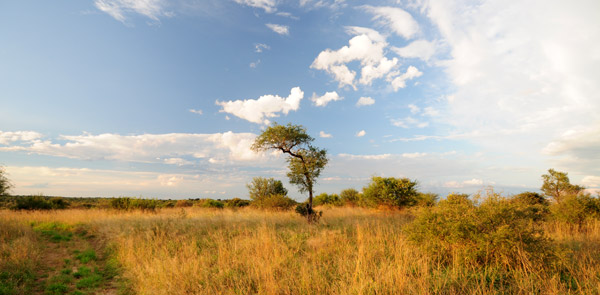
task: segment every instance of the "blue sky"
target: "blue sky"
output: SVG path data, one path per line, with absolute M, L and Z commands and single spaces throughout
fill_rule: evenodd
M 167 198 L 200 197 L 223 198 L 248 196 L 245 184 L 258 175 L 282 180 L 296 200 L 305 199 L 287 182 L 284 158 L 276 154 L 256 154 L 248 150 L 255 136 L 271 122 L 303 124 L 318 146 L 329 150 L 330 163 L 319 180 L 316 192 L 336 193 L 349 186 L 361 190 L 373 175 L 417 179 L 422 191 L 472 193 L 489 186 L 508 194 L 541 187 L 541 175 L 551 168 L 568 172 L 574 182 L 599 191 L 600 187 L 600 3 L 596 1 L 467 1 L 416 0 L 412 1 L 284 0 L 91 0 L 87 1 L 4 1 L 0 6 L 0 158 L 15 186 L 13 193 L 73 196 L 137 196 Z

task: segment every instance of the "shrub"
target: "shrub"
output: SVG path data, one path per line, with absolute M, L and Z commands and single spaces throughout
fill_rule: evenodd
M 302 204 L 298 204 L 295 208 L 295 212 L 304 217 L 305 218 L 309 219 L 309 222 L 317 222 L 321 217 L 323 212 L 321 211 L 316 211 L 312 208 L 310 207 L 308 203 L 300 203 Z
M 289 210 L 298 203 L 290 198 L 284 195 L 276 194 L 277 195 L 272 195 L 261 198 L 252 202 L 252 206 L 260 209 L 269 210 L 275 210 L 282 211 Z
M 331 206 L 339 206 L 343 205 L 343 204 L 340 198 L 337 194 L 332 194 L 330 195 L 326 193 L 322 193 L 322 194 L 316 196 L 313 202 L 314 206 L 330 205 Z
M 418 193 L 416 197 L 415 198 L 415 205 L 420 206 L 430 207 L 435 205 L 439 197 L 437 194 L 431 193 Z
M 349 205 L 354 206 L 358 204 L 359 202 L 360 197 L 360 193 L 355 189 L 351 188 L 343 190 L 342 190 L 340 194 L 340 198 L 341 202 L 345 205 Z
M 203 200 L 199 200 L 195 205 L 195 206 L 203 208 L 208 208 L 223 209 L 225 205 L 223 202 L 217 200 L 209 199 L 201 199 Z
M 418 193 L 416 189 L 417 183 L 407 178 L 386 178 L 373 176 L 371 182 L 368 186 L 363 188 L 363 197 L 361 201 L 362 205 L 371 207 L 384 206 L 401 208 L 402 207 L 411 206 L 415 204 Z
M 69 207 L 70 205 L 70 203 L 63 198 L 52 198 L 50 201 L 51 205 L 53 209 L 65 209 Z
M 262 198 L 266 198 L 272 195 L 279 195 L 286 196 L 288 192 L 283 186 L 282 182 L 273 178 L 254 177 L 251 183 L 247 185 L 249 192 L 249 197 L 254 201 L 260 200 Z
M 586 220 L 600 217 L 600 199 L 592 197 L 590 194 L 573 194 L 564 196 L 560 203 L 555 203 L 550 206 L 550 211 L 554 219 L 561 222 L 574 223 L 572 224 L 582 225 Z
M 144 211 L 148 211 L 155 212 L 159 204 L 158 200 L 151 199 L 147 199 L 124 197 L 120 197 L 111 199 L 110 204 L 113 209 L 122 210 L 131 210 L 138 209 Z
M 193 206 L 193 202 L 189 200 L 177 200 L 175 207 L 179 208 L 182 207 L 189 207 Z
M 435 261 L 443 264 L 458 263 L 478 267 L 489 266 L 510 272 L 511 268 L 520 267 L 538 266 L 553 257 L 552 243 L 544 237 L 540 228 L 540 221 L 534 210 L 510 200 L 499 196 L 491 192 L 479 206 L 465 195 L 457 194 L 451 194 L 446 199 L 439 202 L 437 206 L 422 208 L 417 214 L 415 219 L 406 229 L 409 239 L 430 254 Z
M 48 210 L 52 209 L 52 203 L 48 201 L 46 197 L 39 195 L 34 196 L 30 196 L 20 197 L 16 199 L 16 204 L 14 209 L 21 210 Z
M 234 199 L 227 200 L 225 204 L 226 207 L 231 208 L 240 208 L 245 207 L 250 205 L 252 203 L 248 200 L 244 200 L 239 198 L 232 198 Z

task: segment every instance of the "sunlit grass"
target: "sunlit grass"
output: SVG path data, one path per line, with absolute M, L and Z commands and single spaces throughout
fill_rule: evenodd
M 68 225 L 85 224 L 113 250 L 114 259 L 134 294 L 489 294 L 596 294 L 600 288 L 600 221 L 591 221 L 577 229 L 561 223 L 544 223 L 544 230 L 557 246 L 557 259 L 554 264 L 534 269 L 520 268 L 512 274 L 516 280 L 507 285 L 501 274 L 492 268 L 460 265 L 460 257 L 455 257 L 456 264 L 439 264 L 406 238 L 405 226 L 413 219 L 409 212 L 379 211 L 356 208 L 326 208 L 322 220 L 317 224 L 307 224 L 305 220 L 292 212 L 268 212 L 249 209 L 234 210 L 213 210 L 191 207 L 163 209 L 156 213 L 122 212 L 107 210 L 68 210 L 49 212 L 24 212 L 2 211 L 0 215 L 1 267 L 8 262 L 26 267 L 39 261 L 35 232 L 31 228 L 31 222 L 57 222 Z

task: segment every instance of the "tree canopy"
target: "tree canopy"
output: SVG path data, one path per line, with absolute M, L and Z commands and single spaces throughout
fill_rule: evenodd
M 549 169 L 547 174 L 542 175 L 543 180 L 543 184 L 541 188 L 542 192 L 548 197 L 553 198 L 558 204 L 568 195 L 573 194 L 577 194 L 583 191 L 585 188 L 581 186 L 571 184 L 568 175 L 568 173 L 564 172 L 557 171 L 553 169 Z
M 328 163 L 327 153 L 326 150 L 315 147 L 311 145 L 313 138 L 307 134 L 306 129 L 302 126 L 289 124 L 285 125 L 281 125 L 274 123 L 255 139 L 252 149 L 255 151 L 278 150 L 288 155 L 287 161 L 289 170 L 287 175 L 291 183 L 297 186 L 302 193 L 308 192 L 309 194 L 307 213 L 310 221 L 313 216 L 312 206 L 313 200 L 313 188 L 321 172 Z
M 13 186 L 9 179 L 7 178 L 6 173 L 4 167 L 0 166 L 0 197 L 8 195 Z

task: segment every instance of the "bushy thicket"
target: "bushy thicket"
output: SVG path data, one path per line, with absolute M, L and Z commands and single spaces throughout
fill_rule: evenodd
M 148 199 L 125 197 L 120 197 L 111 199 L 110 204 L 111 204 L 111 208 L 119 210 L 139 210 L 153 212 L 159 207 L 159 201 L 154 199 Z
M 252 200 L 251 205 L 256 208 L 267 210 L 289 210 L 298 203 L 287 196 L 287 189 L 284 188 L 281 181 L 270 178 L 255 177 L 251 183 L 247 185 L 249 191 L 249 195 Z
M 234 198 L 225 201 L 225 206 L 228 208 L 240 208 L 245 207 L 250 205 L 252 203 L 248 200 L 246 200 L 238 198 Z
M 15 199 L 15 203 L 12 209 L 19 210 L 44 210 L 61 209 L 65 209 L 69 207 L 70 203 L 63 198 L 57 197 L 50 198 L 39 195 L 33 196 L 27 196 L 19 197 Z
M 334 206 L 342 206 L 343 204 L 342 200 L 341 199 L 338 194 L 333 194 L 321 193 L 314 198 L 313 203 L 314 206 L 321 206 L 325 205 Z
M 419 194 L 416 188 L 418 183 L 407 178 L 397 178 L 389 177 L 387 178 L 374 176 L 368 186 L 364 187 L 362 197 L 360 200 L 360 205 L 368 207 L 375 207 L 382 206 L 394 208 L 401 208 L 415 205 Z
M 209 208 L 218 209 L 222 209 L 226 206 L 225 205 L 222 201 L 211 199 L 201 199 L 194 204 L 194 206 L 202 208 Z
M 438 262 L 443 264 L 458 263 L 478 267 L 489 266 L 505 271 L 520 267 L 525 268 L 536 267 L 553 259 L 553 245 L 544 235 L 540 226 L 545 212 L 534 206 L 544 206 L 539 204 L 532 204 L 516 199 L 505 198 L 490 191 L 478 204 L 466 195 L 453 193 L 433 207 L 424 207 L 416 213 L 416 219 L 405 229 L 409 238 Z

